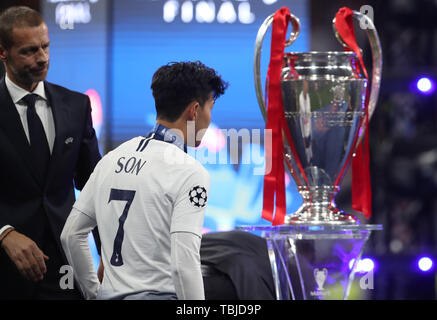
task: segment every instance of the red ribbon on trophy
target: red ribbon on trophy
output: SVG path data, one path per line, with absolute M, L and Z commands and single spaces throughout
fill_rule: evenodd
M 286 35 L 287 27 L 290 20 L 289 9 L 283 6 L 274 14 L 272 26 L 271 53 L 270 61 L 267 74 L 268 82 L 268 87 L 267 91 L 268 99 L 267 118 L 266 129 L 272 131 L 272 142 L 271 149 L 266 145 L 266 172 L 264 178 L 264 188 L 262 217 L 267 220 L 272 221 L 273 225 L 278 225 L 283 224 L 286 212 L 285 183 L 284 170 L 283 140 L 283 129 L 287 125 L 284 115 L 280 82 L 281 74 L 283 63 Z M 271 167 L 270 172 L 267 164 L 271 153 Z M 274 215 L 274 205 L 276 199 L 276 211 Z M 289 130 L 284 130 L 285 133 Z
M 367 86 L 365 101 L 365 116 L 363 120 L 365 123 L 365 129 L 364 138 L 360 143 L 355 151 L 355 157 L 352 157 L 352 208 L 357 211 L 362 212 L 366 218 L 371 218 L 371 186 L 369 166 L 369 116 L 368 112 L 369 94 L 369 90 Z M 353 11 L 346 7 L 342 7 L 337 13 L 335 17 L 335 26 L 341 38 L 348 47 L 344 47 L 345 52 L 346 51 L 352 50 L 357 56 L 359 60 L 363 74 L 368 79 L 367 71 L 365 67 L 360 49 L 357 44 L 354 29 L 352 15 L 353 17 Z

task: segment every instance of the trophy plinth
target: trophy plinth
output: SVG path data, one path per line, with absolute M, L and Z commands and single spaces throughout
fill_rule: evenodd
M 262 236 L 266 239 L 277 300 L 335 300 L 348 299 L 350 291 L 364 247 L 372 231 L 381 230 L 382 225 L 335 225 L 331 224 L 319 225 L 303 225 L 261 226 L 241 226 L 237 229 L 250 232 L 262 232 Z

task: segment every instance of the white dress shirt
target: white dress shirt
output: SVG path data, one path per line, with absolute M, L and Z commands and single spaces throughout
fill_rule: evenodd
M 35 107 L 36 112 L 40 118 L 45 132 L 50 150 L 52 153 L 55 137 L 55 126 L 51 107 L 49 106 L 45 91 L 44 85 L 43 81 L 40 81 L 34 91 L 30 92 L 18 86 L 10 80 L 6 73 L 5 79 L 6 87 L 19 114 L 23 127 L 25 133 L 29 143 L 30 143 L 29 132 L 27 118 L 27 106 L 25 102 L 20 100 L 25 96 L 31 93 L 38 95 L 38 99 L 36 100 Z M 0 228 L 0 235 L 9 228 L 12 226 L 6 225 Z

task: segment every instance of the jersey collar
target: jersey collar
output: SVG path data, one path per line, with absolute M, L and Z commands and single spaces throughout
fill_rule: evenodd
M 160 140 L 165 142 L 170 143 L 175 145 L 186 153 L 187 151 L 187 146 L 184 142 L 181 137 L 165 126 L 157 123 L 152 130 L 152 131 L 148 136 L 149 138 L 152 134 L 153 135 L 153 139 Z

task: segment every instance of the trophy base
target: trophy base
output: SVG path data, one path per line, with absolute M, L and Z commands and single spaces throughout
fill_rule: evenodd
M 346 213 L 336 207 L 334 200 L 335 196 L 339 190 L 339 186 L 323 185 L 313 185 L 311 186 L 299 186 L 298 190 L 302 197 L 303 203 L 299 209 L 293 214 L 287 215 L 284 220 L 284 225 L 355 225 L 359 224 L 359 220 L 354 216 Z M 317 172 L 318 168 L 312 167 L 311 169 L 313 173 Z
M 360 291 L 364 298 L 367 290 L 361 291 L 358 286 L 364 278 L 363 274 L 358 273 L 359 278 L 354 280 L 358 264 L 367 241 L 373 231 L 382 230 L 382 225 L 322 225 L 318 226 L 301 224 L 297 225 L 265 226 L 240 226 L 236 228 L 249 232 L 262 232 L 261 236 L 266 239 L 268 252 L 277 300 L 333 300 L 348 299 L 351 291 Z M 365 277 L 373 276 L 373 273 L 367 273 Z
M 306 207 L 301 207 L 298 211 L 293 214 L 287 215 L 284 220 L 285 225 L 347 225 L 353 225 L 360 224 L 358 220 L 354 215 L 347 214 L 340 210 L 336 208 L 324 208 L 317 210 L 312 210 Z

